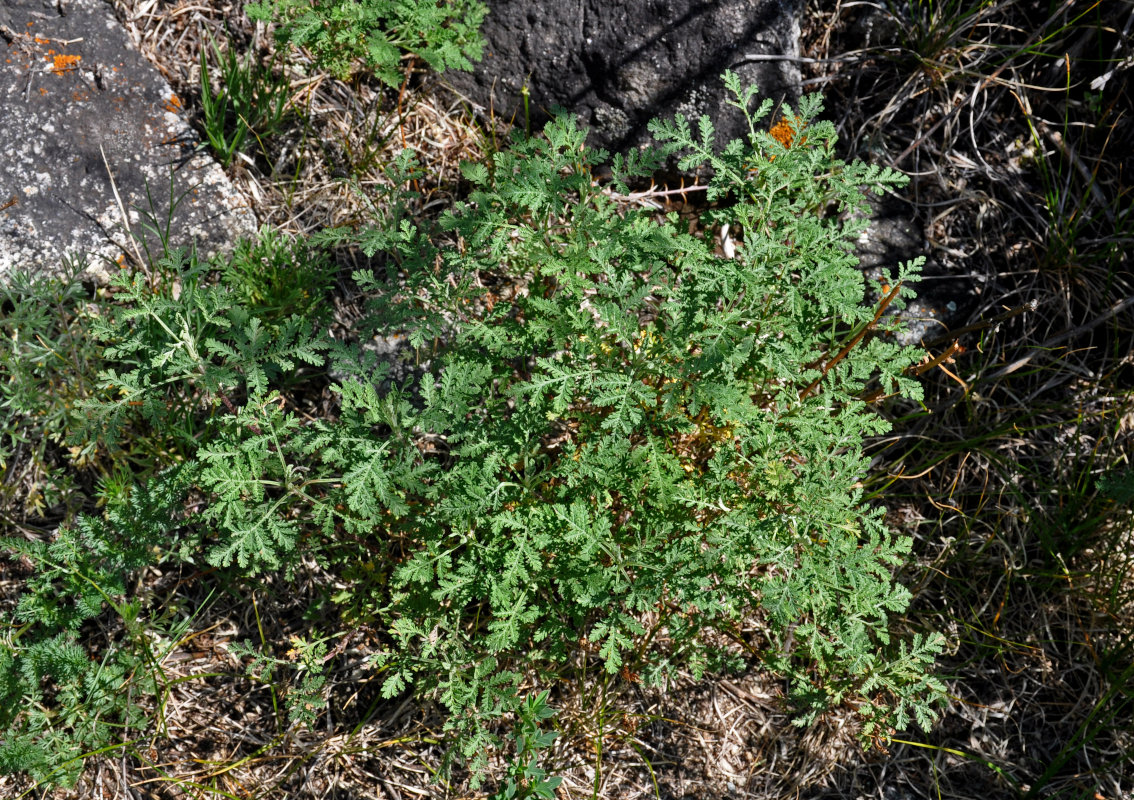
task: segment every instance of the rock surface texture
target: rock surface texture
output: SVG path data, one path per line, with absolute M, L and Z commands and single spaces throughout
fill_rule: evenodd
M 897 338 L 901 344 L 914 345 L 933 341 L 947 335 L 949 329 L 957 325 L 974 304 L 976 293 L 971 281 L 963 277 L 949 275 L 934 258 L 920 224 L 912 217 L 906 204 L 894 196 L 878 197 L 870 193 L 867 198 L 871 207 L 869 228 L 856 244 L 856 253 L 860 260 L 860 267 L 877 289 L 882 283 L 883 270 L 893 272 L 898 265 L 924 255 L 929 257 L 922 271 L 922 280 L 912 287 L 918 293 L 902 313 L 908 327 L 907 332 Z
M 64 256 L 88 254 L 92 269 L 104 272 L 125 253 L 160 253 L 159 236 L 147 231 L 147 225 L 170 234 L 172 246 L 195 244 L 205 256 L 255 231 L 255 219 L 213 160 L 198 149 L 197 138 L 184 120 L 180 101 L 157 71 L 140 55 L 104 0 L 0 0 L 0 121 L 0 276 L 16 267 L 40 272 L 59 270 Z M 147 243 L 132 243 L 128 231 L 143 236 Z M 170 198 L 181 198 L 169 219 Z
M 650 141 L 646 125 L 654 117 L 671 117 L 677 111 L 694 120 L 707 113 L 717 126 L 718 146 L 748 133 L 739 110 L 728 106 L 720 75 L 728 68 L 740 75 L 742 85 L 757 84 L 761 96 L 794 104 L 800 94 L 798 8 L 793 0 L 561 0 L 555 3 L 526 0 L 488 0 L 490 11 L 482 31 L 486 42 L 484 57 L 474 73 L 446 73 L 447 82 L 476 105 L 479 111 L 539 130 L 554 105 L 575 113 L 590 130 L 589 143 L 613 152 L 624 151 Z M 522 91 L 526 85 L 529 93 L 527 119 Z

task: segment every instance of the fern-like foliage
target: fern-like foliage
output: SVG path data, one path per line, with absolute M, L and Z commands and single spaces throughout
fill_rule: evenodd
M 921 389 L 905 372 L 921 355 L 885 335 L 898 325 L 870 303 L 852 251 L 865 189 L 882 193 L 905 182 L 899 174 L 835 159 L 833 125 L 817 120 L 821 102 L 813 96 L 787 112 L 798 135 L 788 146 L 756 128 L 769 103 L 751 116 L 751 137 L 714 154 L 712 123 L 701 119 L 697 136 L 682 117 L 651 129 L 688 167 L 713 166 L 711 198 L 728 201 L 705 217 L 710 229 L 726 223 L 744 236 L 735 258 L 724 258 L 677 220 L 622 206 L 593 181 L 592 168 L 606 156 L 585 148 L 585 132 L 564 116 L 548 125 L 543 139 L 521 139 L 493 158 L 492 168 L 465 167 L 475 190 L 442 221 L 457 246 L 441 248 L 412 226 L 366 234 L 372 250 L 396 263 L 402 284 L 390 291 L 369 272 L 358 277 L 377 292 L 373 317 L 398 321 L 378 333 L 393 334 L 417 311 L 428 330 L 407 331 L 418 346 L 434 341 L 432 368 L 422 379 L 381 397 L 365 371 L 343 385 L 343 418 L 320 426 L 310 446 L 340 483 L 329 494 L 351 529 L 397 546 L 389 600 L 374 597 L 389 625 L 392 647 L 379 658 L 391 696 L 412 685 L 445 703 L 465 754 L 482 752 L 487 722 L 517 704 L 512 690 L 524 670 L 559 670 L 584 646 L 612 675 L 624 668 L 657 682 L 680 660 L 698 672 L 731 657 L 705 644 L 708 629 L 732 635 L 748 614 L 767 617 L 777 637 L 770 648 L 747 653 L 790 678 L 803 722 L 832 705 L 853 702 L 863 714 L 865 736 L 911 719 L 927 724 L 944 687 L 927 672 L 941 637 L 891 642 L 890 619 L 907 607 L 910 593 L 892 580 L 911 543 L 890 533 L 856 487 L 867 472 L 862 438 L 888 428 L 862 399 L 875 384 L 917 399 Z M 659 161 L 665 152 L 615 163 L 616 188 Z M 920 264 L 899 266 L 887 303 L 900 307 Z M 743 108 L 752 95 L 726 77 Z
M 186 458 L 199 446 L 203 411 L 213 411 L 223 403 L 236 410 L 229 396 L 265 395 L 271 382 L 301 364 L 322 365 L 326 338 L 303 318 L 294 315 L 268 328 L 225 287 L 206 281 L 211 267 L 183 251 L 173 251 L 159 262 L 158 271 L 178 278 L 153 287 L 146 275 L 122 273 L 114 279 L 119 304 L 104 308 L 91 333 L 108 344 L 104 352 L 111 365 L 99 374 L 103 396 L 80 404 L 86 423 L 74 431 L 75 441 L 98 440 L 114 446 L 131 423 L 137 421 L 172 435 L 173 443 Z
M 82 754 L 117 746 L 130 739 L 130 730 L 143 730 L 147 724 L 136 697 L 153 696 L 158 690 L 158 676 L 153 667 L 153 642 L 160 639 L 160 626 L 143 624 L 143 605 L 132 596 L 128 582 L 140 567 L 159 562 L 173 551 L 184 519 L 183 505 L 190 469 L 174 469 L 132 489 L 127 500 L 108 509 L 104 517 L 81 516 L 75 524 L 60 528 L 50 541 L 31 541 L 21 538 L 0 539 L 0 554 L 31 567 L 12 622 L 0 639 L 0 772 L 25 772 L 42 785 L 72 784 L 82 770 Z M 81 624 L 94 618 L 125 629 L 121 642 L 113 644 L 80 632 Z
M 281 24 L 276 33 L 278 41 L 309 49 L 313 53 L 319 66 L 345 80 L 355 69 L 355 62 L 361 59 L 382 80 L 393 87 L 399 85 L 403 79 L 399 61 L 404 51 L 420 56 L 433 70 L 457 69 L 472 70 L 471 60 L 479 60 L 482 46 L 478 31 L 487 9 L 479 0 L 344 0 L 264 0 L 247 7 L 250 18 L 266 21 L 275 19 Z
M 0 641 L 0 772 L 23 771 L 45 785 L 72 783 L 82 766 L 84 753 L 118 746 L 146 724 L 136 698 L 156 693 L 161 672 L 153 653 L 162 625 L 144 618 L 144 605 L 130 596 L 139 569 L 169 559 L 198 563 L 204 547 L 206 560 L 221 566 L 235 563 L 247 574 L 274 567 L 296 552 L 295 524 L 282 516 L 274 487 L 263 483 L 266 460 L 279 458 L 277 443 L 295 427 L 274 406 L 273 384 L 303 364 L 321 365 L 326 342 L 309 320 L 295 315 L 277 319 L 269 330 L 230 286 L 210 281 L 211 268 L 191 254 L 174 251 L 155 264 L 148 275 L 123 273 L 111 284 L 115 300 L 84 313 L 88 346 L 103 344 L 98 375 L 75 375 L 94 384 L 67 417 L 65 431 L 76 453 L 110 454 L 120 463 L 102 480 L 104 516 L 85 514 L 60 526 L 50 538 L 0 538 L 0 552 L 26 572 L 11 624 Z M 96 618 L 125 631 L 117 640 L 104 640 L 84 632 L 83 623 Z M 190 521 L 184 505 L 189 489 L 206 492 L 214 502 Z M 29 375 L 20 373 L 13 398 L 27 398 Z M 215 517 L 224 527 L 225 537 L 219 542 L 207 526 Z M 285 500 L 298 471 L 285 464 Z M 157 444 L 146 454 L 133 439 L 153 439 Z M 13 363 L 27 371 L 28 355 L 16 352 Z M 245 433 L 238 446 L 230 444 L 236 432 Z M 221 470 L 213 466 L 219 457 L 229 460 Z
M 1 718 L 0 768 L 52 775 L 108 736 L 98 720 L 124 719 L 113 688 L 128 679 L 135 650 L 122 646 L 95 664 L 79 634 L 81 622 L 113 609 L 124 621 L 138 618 L 125 579 L 151 557 L 207 563 L 234 581 L 276 571 L 284 582 L 301 557 L 316 559 L 342 577 L 332 593 L 345 625 L 372 624 L 384 633 L 372 662 L 388 698 L 410 690 L 445 707 L 455 757 L 482 774 L 500 716 L 540 717 L 517 693 L 522 682 L 552 682 L 581 663 L 615 678 L 661 683 L 679 666 L 697 675 L 726 666 L 759 665 L 788 677 L 800 723 L 842 703 L 859 709 L 865 739 L 914 721 L 927 726 L 945 689 L 930 671 L 942 637 L 893 635 L 911 596 L 892 576 L 911 548 L 863 498 L 864 438 L 888 429 L 865 399 L 885 392 L 921 397 L 910 370 L 921 354 L 893 341 L 900 322 L 882 312 L 908 298 L 921 261 L 898 266 L 883 300 L 870 301 L 853 253 L 865 192 L 902 186 L 902 175 L 835 158 L 835 132 L 814 96 L 787 110 L 776 137 L 759 130 L 770 103 L 750 114 L 750 136 L 715 153 L 712 123 L 678 118 L 651 126 L 663 149 L 615 159 L 613 187 L 599 187 L 592 172 L 607 156 L 585 147 L 585 133 L 567 116 L 463 172 L 473 190 L 434 226 L 409 220 L 396 201 L 358 239 L 376 266 L 354 276 L 371 301 L 353 341 L 328 342 L 307 317 L 281 314 L 269 288 L 174 252 L 149 276 L 123 275 L 93 329 L 109 361 L 75 440 L 110 447 L 142 431 L 163 437 L 155 456 L 177 465 L 178 485 L 152 480 L 154 518 L 131 503 L 132 516 L 65 527 L 54 542 L 7 541 L 4 546 L 36 567 L 20 609 L 24 633 L 0 649 L 0 694 L 20 709 Z M 703 236 L 690 233 L 687 221 L 632 206 L 615 194 L 676 152 L 684 168 L 713 167 Z M 292 721 L 313 721 L 323 700 L 326 640 L 302 637 L 291 644 L 297 661 L 246 648 L 254 672 L 294 665 Z M 309 414 L 281 389 L 285 378 L 321 364 L 332 353 L 334 413 Z M 418 368 L 405 378 L 360 344 L 375 336 L 407 337 Z M 64 716 L 40 687 L 48 674 L 57 687 L 92 686 L 82 714 Z M 194 511 L 173 543 L 163 541 L 183 489 L 194 494 Z M 737 239 L 734 257 L 716 251 L 712 235 L 726 223 Z M 544 784 L 527 752 L 515 790 Z M 754 93 L 726 74 L 726 82 L 746 114 Z M 389 171 L 409 181 L 419 168 L 407 153 Z M 742 633 L 753 619 L 769 632 L 756 642 Z
M 62 275 L 48 275 L 19 271 L 7 272 L 0 281 L 0 421 L 0 527 L 20 519 L 47 515 L 52 508 L 64 506 L 72 509 L 82 501 L 72 472 L 60 468 L 50 453 L 65 440 L 76 419 L 75 403 L 91 393 L 99 356 L 98 347 L 85 335 L 86 293 L 80 278 L 86 261 L 67 261 Z M 72 462 L 87 460 L 92 454 L 88 447 L 73 452 Z

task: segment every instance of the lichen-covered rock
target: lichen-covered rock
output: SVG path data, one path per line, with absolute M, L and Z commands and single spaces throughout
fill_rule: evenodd
M 743 85 L 758 85 L 761 96 L 794 104 L 799 97 L 801 81 L 798 63 L 799 16 L 795 1 L 787 0 L 564 0 L 560 2 L 532 2 L 528 0 L 488 0 L 490 11 L 482 30 L 486 43 L 484 58 L 473 73 L 445 73 L 449 85 L 474 102 L 482 112 L 538 129 L 554 105 L 575 113 L 590 130 L 589 144 L 617 153 L 650 141 L 646 126 L 651 119 L 681 113 L 694 120 L 707 113 L 717 128 L 717 147 L 748 134 L 742 113 L 726 104 L 730 98 L 720 79 L 726 68 L 738 74 Z M 522 89 L 529 91 L 528 115 L 526 120 Z
M 197 138 L 184 120 L 180 101 L 157 71 L 140 55 L 104 0 L 0 0 L 0 196 L 0 277 L 9 270 L 57 271 L 64 256 L 87 256 L 94 274 L 105 274 L 124 252 L 136 252 L 127 229 L 145 239 L 137 244 L 137 253 L 160 253 L 160 237 L 146 227 L 157 227 L 173 247 L 194 244 L 205 256 L 255 231 L 255 218 L 212 159 L 199 150 Z M 177 201 L 170 219 L 170 199 Z

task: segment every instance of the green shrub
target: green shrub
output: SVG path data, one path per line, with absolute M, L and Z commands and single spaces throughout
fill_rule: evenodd
M 835 160 L 833 125 L 816 121 L 821 101 L 813 95 L 800 104 L 793 147 L 755 130 L 771 101 L 751 117 L 753 135 L 715 155 L 712 125 L 704 118 L 696 139 L 683 118 L 651 126 L 668 151 L 685 150 L 681 168 L 714 167 L 709 201 L 730 201 L 706 215 L 710 230 L 726 222 L 744 237 L 736 259 L 717 256 L 708 240 L 689 234 L 680 219 L 622 207 L 593 184 L 591 169 L 603 156 L 586 150 L 583 132 L 562 116 L 546 128 L 547 140 L 519 140 L 492 164 L 465 167 L 475 191 L 443 221 L 456 244 L 440 250 L 410 224 L 363 237 L 364 249 L 389 253 L 406 283 L 396 294 L 366 271 L 356 277 L 378 294 L 374 314 L 396 319 L 416 310 L 415 345 L 435 339 L 433 370 L 418 383 L 378 397 L 369 374 L 342 385 L 342 419 L 315 426 L 311 448 L 344 484 L 328 494 L 324 520 L 341 503 L 343 525 L 379 537 L 390 549 L 392 595 L 380 612 L 388 621 L 392 647 L 381 657 L 388 695 L 411 685 L 442 700 L 469 756 L 483 744 L 484 722 L 514 704 L 521 674 L 557 674 L 585 647 L 613 674 L 624 667 L 654 684 L 683 662 L 695 672 L 736 659 L 709 644 L 708 631 L 735 638 L 745 616 L 758 612 L 771 622 L 777 638 L 751 655 L 790 678 L 805 721 L 833 705 L 853 702 L 865 719 L 864 734 L 931 718 L 929 701 L 943 686 L 925 672 L 942 641 L 936 636 L 891 643 L 887 618 L 905 610 L 910 594 L 890 576 L 911 544 L 885 530 L 881 509 L 864 507 L 858 485 L 868 469 L 861 442 L 889 426 L 861 400 L 873 383 L 918 398 L 921 389 L 903 373 L 921 354 L 879 334 L 898 325 L 868 305 L 852 244 L 866 226 L 848 215 L 865 207 L 861 185 L 879 192 L 906 182 L 893 171 Z M 615 188 L 658 163 L 648 154 L 630 164 L 615 159 Z M 887 301 L 900 302 L 920 262 L 902 266 Z M 751 98 L 730 74 L 726 81 L 745 110 Z M 423 454 L 415 430 L 438 444 Z
M 329 256 L 301 239 L 294 239 L 264 226 L 257 237 L 240 241 L 222 266 L 222 282 L 230 289 L 235 300 L 247 308 L 250 314 L 275 329 L 293 316 L 314 322 L 325 322 L 330 316 L 326 297 L 331 285 L 332 267 Z
M 821 101 L 810 96 L 775 138 L 756 129 L 771 102 L 750 115 L 752 135 L 714 154 L 712 125 L 703 118 L 696 138 L 684 118 L 651 126 L 664 149 L 613 161 L 616 193 L 678 150 L 686 170 L 708 163 L 713 170 L 703 235 L 690 233 L 687 221 L 631 206 L 595 184 L 591 171 L 606 155 L 585 148 L 585 133 L 564 116 L 547 125 L 545 139 L 517 138 L 510 149 L 463 169 L 473 191 L 432 229 L 413 224 L 395 198 L 383 223 L 361 233 L 361 247 L 388 269 L 354 273 L 371 297 L 360 343 L 327 342 L 302 315 L 282 316 L 303 304 L 264 299 L 247 269 L 231 267 L 219 286 L 193 258 L 174 253 L 161 264 L 155 285 L 125 275 L 94 329 L 111 361 L 79 437 L 117 440 L 137 430 L 166 428 L 179 479 L 203 505 L 162 555 L 227 570 L 230 580 L 282 569 L 284 580 L 302 555 L 344 576 L 332 596 L 346 628 L 366 621 L 385 630 L 384 646 L 372 659 L 387 698 L 409 690 L 443 705 L 454 750 L 481 775 L 499 717 L 518 712 L 525 735 L 510 782 L 516 793 L 546 785 L 533 756 L 551 740 L 534 729 L 545 714 L 519 698 L 520 681 L 550 684 L 584 666 L 656 685 L 681 667 L 694 673 L 755 663 L 788 677 L 801 723 L 841 703 L 860 711 L 864 738 L 930 719 L 945 689 L 929 672 L 941 636 L 891 639 L 891 617 L 906 610 L 910 595 L 892 579 L 911 543 L 885 529 L 882 509 L 865 506 L 860 483 L 868 471 L 862 440 L 889 427 L 862 398 L 895 391 L 919 399 L 920 387 L 906 372 L 921 355 L 886 336 L 901 324 L 882 312 L 900 305 L 921 262 L 900 266 L 887 297 L 870 306 L 853 251 L 866 189 L 880 192 L 906 182 L 898 173 L 834 158 L 835 127 L 817 120 Z M 318 418 L 288 409 L 280 380 L 303 362 L 319 366 L 330 351 L 339 413 Z M 308 722 L 319 710 L 329 631 L 292 643 L 303 656 L 290 712 Z M 409 336 L 419 367 L 409 378 L 392 379 L 392 365 L 361 345 L 373 334 Z M 738 239 L 735 258 L 716 254 L 712 233 L 726 223 Z M 284 660 L 248 646 L 254 673 L 282 667 Z M 752 641 L 742 632 L 753 618 L 765 620 L 769 638 Z M 725 77 L 745 114 L 754 92 Z M 70 620 L 42 618 L 42 636 L 69 630 Z M 409 180 L 417 168 L 407 152 L 390 171 Z M 100 601 L 88 592 L 82 614 L 99 613 Z M 45 556 L 8 544 L 48 570 Z M 32 691 L 9 681 L 9 697 Z M 114 575 L 131 565 L 112 561 Z
M 853 703 L 865 717 L 864 734 L 931 718 L 930 701 L 943 687 L 926 673 L 940 637 L 891 643 L 887 618 L 906 609 L 910 594 L 890 577 L 910 546 L 884 529 L 881 509 L 863 507 L 858 484 L 867 471 L 862 439 L 888 427 L 860 398 L 876 385 L 918 398 L 920 387 L 903 373 L 920 355 L 880 334 L 899 324 L 880 314 L 887 302 L 899 303 L 918 264 L 903 266 L 879 310 L 869 307 L 851 245 L 865 226 L 847 215 L 865 204 L 860 185 L 879 191 L 905 182 L 896 172 L 835 160 L 833 125 L 815 121 L 821 103 L 813 96 L 800 106 L 794 147 L 759 132 L 715 155 L 708 120 L 695 140 L 685 120 L 653 126 L 657 138 L 688 151 L 683 167 L 709 162 L 715 171 L 709 199 L 733 201 L 709 213 L 707 222 L 744 232 L 737 259 L 722 258 L 677 220 L 622 207 L 592 183 L 591 167 L 603 157 L 584 147 L 584 132 L 560 117 L 541 139 L 519 140 L 491 164 L 464 168 L 475 191 L 442 221 L 450 245 L 406 221 L 365 233 L 363 249 L 389 259 L 388 281 L 364 270 L 355 279 L 375 295 L 368 330 L 408 336 L 431 357 L 426 375 L 377 391 L 391 365 L 338 348 L 339 367 L 355 374 L 340 384 L 341 416 L 310 425 L 263 403 L 232 416 L 230 435 L 202 449 L 204 484 L 216 500 L 206 515 L 223 532 L 215 563 L 269 566 L 301 537 L 301 518 L 320 526 L 327 552 L 357 574 L 360 555 L 373 574 L 339 597 L 352 611 L 388 624 L 390 647 L 376 658 L 389 696 L 411 687 L 443 702 L 465 757 L 484 753 L 490 720 L 516 707 L 520 675 L 555 676 L 584 648 L 613 674 L 623 668 L 658 683 L 680 662 L 700 672 L 736 660 L 736 653 L 710 645 L 709 631 L 736 638 L 743 618 L 756 612 L 770 620 L 778 638 L 750 654 L 790 678 L 804 721 L 837 703 Z M 655 164 L 656 154 L 615 163 L 616 187 Z M 362 539 L 368 550 L 343 546 Z
M 66 464 L 88 464 L 95 455 L 90 449 L 65 450 L 66 439 L 76 420 L 76 407 L 93 389 L 99 349 L 85 334 L 88 295 L 79 278 L 86 262 L 72 262 L 61 276 L 36 276 L 20 270 L 0 278 L 0 420 L 5 420 L 0 427 L 0 525 L 45 515 L 60 507 L 68 514 L 81 502 L 81 494 Z
M 348 78 L 360 58 L 387 84 L 397 87 L 403 79 L 400 61 L 403 52 L 411 52 L 421 57 L 431 68 L 440 71 L 450 68 L 468 70 L 472 68 L 470 60 L 479 60 L 482 46 L 478 31 L 487 7 L 478 0 L 271 0 L 264 0 L 246 7 L 251 19 L 266 21 L 274 19 L 280 23 L 276 36 L 279 42 L 309 49 L 318 66 L 343 79 Z

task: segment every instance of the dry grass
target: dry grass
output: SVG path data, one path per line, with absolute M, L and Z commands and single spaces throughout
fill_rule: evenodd
M 212 40 L 233 45 L 282 71 L 290 81 L 292 114 L 282 132 L 263 142 L 255 158 L 242 153 L 229 173 L 234 183 L 252 202 L 260 222 L 286 231 L 305 234 L 328 227 L 360 223 L 367 218 L 376 188 L 387 184 L 384 167 L 403 147 L 412 150 L 427 167 L 427 177 L 416 186 L 423 209 L 447 205 L 451 200 L 460 161 L 482 157 L 479 129 L 450 101 L 443 101 L 413 62 L 408 64 L 407 79 L 399 92 L 361 76 L 348 85 L 315 70 L 304 53 L 291 53 L 285 65 L 263 25 L 252 23 L 231 5 L 205 5 L 184 0 L 169 4 L 116 0 L 116 12 L 141 50 L 171 83 L 175 93 L 187 99 L 191 110 L 200 94 L 199 52 Z
M 965 349 L 927 380 L 927 409 L 893 409 L 899 420 L 893 436 L 876 443 L 879 489 L 917 535 L 921 566 L 911 620 L 948 632 L 954 651 L 942 665 L 957 695 L 942 723 L 915 745 L 897 745 L 886 762 L 848 774 L 836 784 L 844 796 L 1004 797 L 1035 796 L 1119 798 L 1134 792 L 1134 718 L 1130 702 L 1132 650 L 1130 517 L 1097 484 L 1130 468 L 1134 275 L 1126 250 L 1134 232 L 1128 176 L 1133 135 L 1129 88 L 1120 72 L 1099 95 L 1090 90 L 1130 48 L 1122 33 L 1134 18 L 1131 4 L 1062 3 L 1047 10 L 1020 2 L 985 4 L 966 17 L 960 4 L 893 4 L 894 15 L 865 5 L 823 17 L 814 56 L 838 53 L 857 30 L 886 28 L 901 48 L 811 76 L 833 101 L 852 148 L 911 173 L 909 214 L 921 223 L 940 272 L 971 287 L 968 314 L 955 327 L 972 331 L 931 344 L 933 354 L 957 340 Z M 1022 309 L 994 327 L 985 321 Z
M 895 432 L 874 444 L 880 476 L 874 486 L 892 508 L 892 521 L 917 536 L 918 559 L 903 578 L 918 591 L 908 627 L 944 630 L 953 646 L 942 668 L 956 697 L 933 732 L 900 734 L 887 753 L 863 754 L 854 743 L 852 713 L 833 712 L 808 729 L 793 728 L 782 707 L 783 685 L 759 672 L 708 681 L 680 680 L 665 693 L 625 682 L 564 685 L 555 699 L 562 733 L 548 765 L 565 780 L 559 796 L 617 798 L 865 798 L 1131 797 L 1134 792 L 1134 707 L 1134 547 L 1131 520 L 1096 482 L 1130 465 L 1134 445 L 1133 275 L 1126 252 L 1134 238 L 1129 187 L 1133 143 L 1127 72 L 1114 74 L 1097 110 L 1083 88 L 1131 53 L 1118 34 L 1134 15 L 1129 2 L 1107 8 L 1067 2 L 1043 13 L 1025 3 L 999 2 L 966 16 L 962 4 L 907 4 L 891 13 L 862 4 L 807 9 L 803 52 L 816 59 L 808 83 L 824 92 L 851 154 L 904 169 L 913 176 L 907 210 L 923 227 L 940 273 L 969 287 L 959 351 L 927 377 L 927 409 L 894 407 Z M 360 668 L 376 640 L 361 628 L 334 661 L 328 711 L 313 731 L 288 727 L 273 682 L 249 677 L 224 645 L 233 641 L 282 642 L 311 623 L 303 614 L 319 585 L 334 578 L 310 564 L 300 579 L 284 588 L 267 583 L 247 597 L 205 575 L 147 573 L 147 592 L 190 613 L 191 627 L 161 662 L 167 692 L 151 715 L 163 723 L 123 754 L 93 758 L 78 788 L 57 798 L 387 798 L 476 796 L 462 776 L 436 784 L 441 719 L 433 707 L 381 699 L 373 675 Z M 459 161 L 481 157 L 489 145 L 477 123 L 434 91 L 431 79 L 414 74 L 398 92 L 361 79 L 350 85 L 313 73 L 301 57 L 287 68 L 296 115 L 256 158 L 237 160 L 229 172 L 265 224 L 300 234 L 365 220 L 388 180 L 382 169 L 403 146 L 416 151 L 428 174 L 417 187 L 420 214 L 446 207 L 457 194 Z M 268 59 L 273 42 L 232 8 L 179 2 L 115 0 L 120 19 L 190 108 L 198 91 L 198 55 L 205 31 L 219 40 L 227 24 L 238 44 Z M 18 797 L 27 786 L 0 777 L 0 795 Z M 343 294 L 338 315 L 347 322 L 357 311 Z M 1096 61 L 1083 52 L 1115 46 Z M 948 337 L 930 347 L 937 354 L 955 340 Z M 19 576 L 0 587 L 11 596 Z

